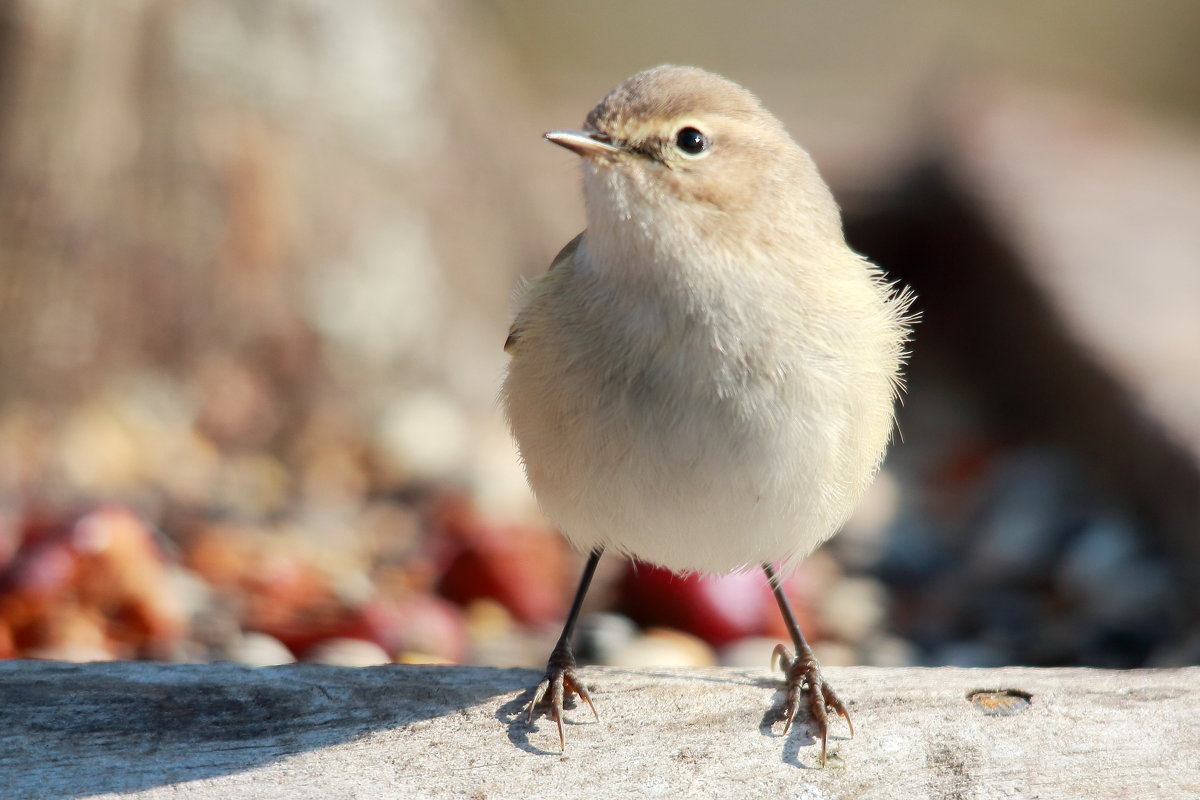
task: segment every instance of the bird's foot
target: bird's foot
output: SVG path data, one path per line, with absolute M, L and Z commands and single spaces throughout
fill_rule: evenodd
M 536 688 L 527 710 L 527 722 L 532 723 L 539 706 L 545 701 L 551 717 L 556 723 L 560 740 L 560 748 L 565 752 L 565 738 L 563 718 L 564 700 L 573 694 L 577 695 L 587 703 L 598 721 L 599 717 L 585 685 L 577 676 L 575 659 L 570 646 L 560 642 L 551 653 L 544 678 Z
M 803 698 L 807 698 L 808 711 L 816 724 L 822 747 L 821 756 L 822 768 L 826 763 L 827 745 L 830 711 L 846 719 L 852 737 L 854 733 L 853 724 L 845 707 L 829 684 L 825 681 L 816 658 L 811 652 L 801 653 L 799 657 L 794 657 L 784 645 L 778 644 L 772 653 L 772 669 L 778 663 L 786 678 L 787 693 L 784 712 L 785 723 L 784 735 L 789 731 Z

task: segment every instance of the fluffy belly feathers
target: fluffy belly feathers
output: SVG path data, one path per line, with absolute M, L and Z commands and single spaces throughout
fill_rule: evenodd
M 749 372 L 734 355 L 679 349 L 671 364 L 617 362 L 608 372 L 586 367 L 579 353 L 568 355 L 542 339 L 514 358 L 505 387 L 506 408 L 535 494 L 544 511 L 575 546 L 585 551 L 602 545 L 672 569 L 722 572 L 746 565 L 802 558 L 839 528 L 869 482 L 887 439 L 887 429 L 873 435 L 877 442 L 856 441 L 850 419 L 857 401 L 835 377 L 789 363 Z M 876 454 L 861 457 L 864 446 Z M 544 387 L 533 397 L 532 386 Z

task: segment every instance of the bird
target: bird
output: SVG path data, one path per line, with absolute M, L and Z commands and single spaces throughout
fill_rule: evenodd
M 890 439 L 912 323 L 912 295 L 846 244 L 838 205 L 812 159 L 752 92 L 723 77 L 696 67 L 665 64 L 624 79 L 589 112 L 581 129 L 548 131 L 543 138 L 580 156 L 587 227 L 560 251 L 547 272 L 523 285 L 504 347 L 510 358 L 499 396 L 531 489 L 542 511 L 588 560 L 566 622 L 528 706 L 529 723 L 544 705 L 558 727 L 560 749 L 564 750 L 563 701 L 575 693 L 599 715 L 578 668 L 570 639 L 601 554 L 611 551 L 681 573 L 714 574 L 761 568 L 783 615 L 795 653 L 781 643 L 771 656 L 786 678 L 785 736 L 804 701 L 818 731 L 825 765 L 830 715 L 841 715 L 854 733 L 848 710 L 828 684 L 789 604 L 778 577 L 841 528 L 879 470 Z

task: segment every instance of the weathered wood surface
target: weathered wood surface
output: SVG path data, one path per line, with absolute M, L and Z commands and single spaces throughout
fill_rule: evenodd
M 258 669 L 230 665 L 74 664 L 29 661 L 0 663 L 0 798 L 136 797 L 141 798 L 572 798 L 674 797 L 835 798 L 1200 798 L 1200 668 L 1165 671 L 829 668 L 827 676 L 847 702 L 859 733 L 852 739 L 836 724 L 827 769 L 817 769 L 820 749 L 803 723 L 784 738 L 771 723 L 781 701 L 778 681 L 765 669 L 630 670 L 591 668 L 585 670 L 603 721 L 594 724 L 585 708 L 569 712 L 567 754 L 559 754 L 553 724 L 544 719 L 527 726 L 520 712 L 538 675 L 530 670 L 398 666 L 358 669 L 303 665 Z M 980 689 L 1015 689 L 1030 695 L 1029 707 L 1007 716 L 986 716 L 967 696 Z

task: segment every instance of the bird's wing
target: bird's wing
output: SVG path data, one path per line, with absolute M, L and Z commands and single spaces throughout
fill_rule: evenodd
M 579 246 L 586 231 L 579 234 L 567 243 L 553 259 L 548 271 L 552 271 L 560 265 L 573 257 Z M 521 316 L 519 312 L 516 318 L 511 326 L 504 344 L 504 351 L 509 351 L 519 339 L 522 331 L 520 324 Z

